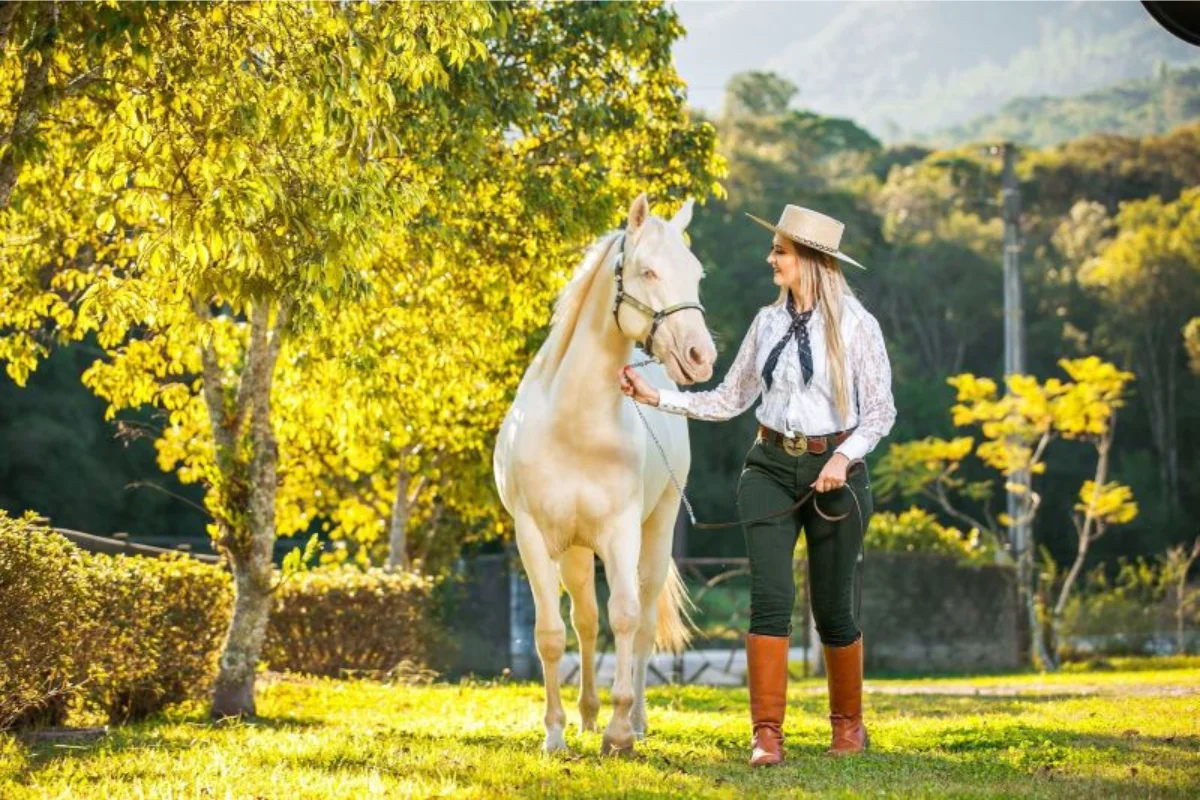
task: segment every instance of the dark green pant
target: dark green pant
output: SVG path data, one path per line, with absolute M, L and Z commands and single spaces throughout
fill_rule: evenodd
M 860 634 L 853 610 L 854 580 L 864 532 L 874 509 L 867 470 L 861 467 L 849 476 L 847 487 L 817 494 L 816 498 L 825 514 L 835 516 L 850 512 L 844 520 L 835 523 L 818 516 L 811 501 L 796 512 L 743 526 L 752 573 L 750 634 L 789 636 L 796 591 L 793 569 L 794 550 L 801 527 L 805 532 L 808 554 L 808 583 L 813 615 L 821 642 L 831 647 L 852 644 Z M 790 456 L 778 445 L 757 441 L 747 454 L 738 489 L 739 518 L 749 520 L 788 508 L 808 492 L 834 451 L 832 447 L 820 455 Z

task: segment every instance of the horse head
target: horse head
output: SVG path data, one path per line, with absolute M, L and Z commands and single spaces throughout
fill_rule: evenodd
M 672 380 L 681 386 L 705 381 L 711 377 L 717 350 L 705 322 L 703 307 L 699 304 L 699 286 L 704 270 L 686 243 L 683 234 L 692 217 L 693 202 L 690 198 L 670 221 L 651 215 L 647 196 L 643 193 L 631 205 L 626 227 L 617 256 L 617 298 L 614 309 L 617 324 L 622 334 L 640 344 L 663 364 Z

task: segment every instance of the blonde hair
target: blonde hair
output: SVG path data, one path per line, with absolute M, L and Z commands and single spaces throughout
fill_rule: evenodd
M 824 336 L 830 380 L 836 408 L 843 421 L 848 418 L 850 402 L 846 376 L 845 346 L 841 334 L 841 319 L 845 296 L 855 297 L 854 292 L 847 282 L 836 259 L 831 255 L 798 243 L 786 236 L 782 237 L 791 244 L 800 261 L 800 296 L 813 296 L 820 307 L 824 321 Z M 784 305 L 790 287 L 782 287 L 775 305 Z

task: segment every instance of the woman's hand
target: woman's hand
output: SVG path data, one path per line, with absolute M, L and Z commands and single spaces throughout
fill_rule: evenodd
M 819 492 L 825 492 L 840 488 L 845 485 L 847 477 L 847 468 L 850 462 L 849 458 L 841 453 L 835 453 L 826 463 L 816 481 L 811 485 Z
M 626 366 L 619 373 L 620 386 L 622 393 L 641 403 L 657 407 L 659 402 L 659 392 L 646 381 L 630 366 Z

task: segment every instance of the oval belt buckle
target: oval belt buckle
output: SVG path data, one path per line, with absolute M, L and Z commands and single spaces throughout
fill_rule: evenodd
M 793 438 L 783 438 L 783 447 L 786 453 L 792 456 L 800 456 L 807 452 L 808 448 L 807 441 L 807 437 L 802 433 Z

